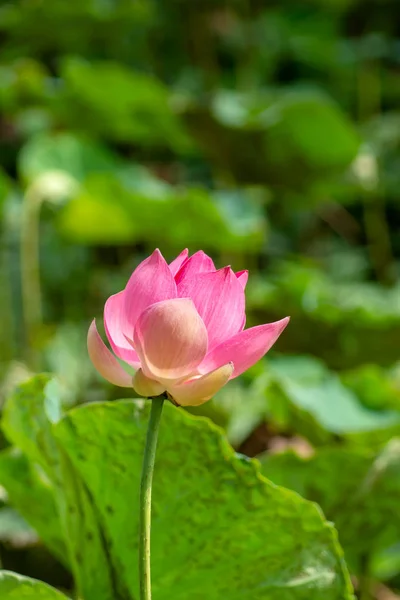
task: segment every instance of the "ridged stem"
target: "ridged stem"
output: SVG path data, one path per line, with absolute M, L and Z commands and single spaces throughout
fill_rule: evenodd
M 140 514 L 139 537 L 139 567 L 140 589 L 140 600 L 151 600 L 151 550 L 150 546 L 151 528 L 151 514 L 152 484 L 159 428 L 163 406 L 165 398 L 163 396 L 151 399 L 151 408 L 142 468 L 140 496 Z

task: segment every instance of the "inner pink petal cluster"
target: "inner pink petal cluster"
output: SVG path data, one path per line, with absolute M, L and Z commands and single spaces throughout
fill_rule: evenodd
M 230 379 L 238 376 L 259 360 L 272 346 L 288 323 L 289 318 L 245 330 L 245 288 L 248 277 L 248 271 L 233 272 L 230 266 L 217 270 L 211 258 L 201 251 L 190 256 L 185 249 L 169 266 L 158 249 L 134 270 L 124 290 L 107 299 L 104 311 L 104 324 L 107 337 L 114 354 L 110 352 L 102 341 L 93 322 L 88 332 L 88 348 L 90 357 L 97 370 L 111 383 L 127 387 L 132 385 L 138 394 L 150 397 L 166 392 L 179 405 L 198 405 L 208 400 Z M 137 371 L 132 381 L 116 358 L 132 366 Z

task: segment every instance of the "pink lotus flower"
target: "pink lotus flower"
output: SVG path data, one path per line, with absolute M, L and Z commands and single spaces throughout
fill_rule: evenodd
M 216 271 L 213 261 L 201 250 L 190 257 L 185 249 L 169 266 L 158 249 L 135 269 L 124 290 L 110 297 L 105 304 L 104 323 L 108 340 L 116 356 L 137 370 L 133 378 L 122 367 L 116 358 L 104 344 L 93 320 L 88 333 L 88 351 L 93 364 L 102 376 L 115 385 L 134 388 L 139 395 L 147 397 L 156 396 L 166 392 L 178 405 L 199 405 L 208 400 L 231 379 L 237 377 L 260 359 L 272 346 L 288 323 L 289 318 L 245 330 L 245 288 L 248 277 L 248 271 L 234 273 L 229 266 Z

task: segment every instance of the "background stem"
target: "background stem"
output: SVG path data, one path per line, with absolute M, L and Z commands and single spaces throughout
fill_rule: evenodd
M 140 494 L 140 515 L 139 538 L 139 566 L 140 588 L 140 600 L 151 600 L 151 562 L 150 547 L 151 525 L 151 505 L 152 483 L 158 435 L 161 415 L 164 402 L 164 397 L 159 397 L 151 400 L 151 410 L 147 434 L 146 443 L 143 461 Z
M 38 335 L 42 322 L 42 304 L 41 299 L 39 247 L 39 221 L 40 217 L 41 199 L 32 185 L 27 191 L 24 198 L 21 228 L 21 253 L 20 257 L 21 265 L 22 304 L 24 325 L 27 341 L 27 359 L 31 367 L 37 367 L 37 357 L 36 346 L 38 342 Z

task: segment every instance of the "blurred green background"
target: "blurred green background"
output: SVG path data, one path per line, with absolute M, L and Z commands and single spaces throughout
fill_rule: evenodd
M 361 599 L 395 600 L 400 592 L 400 284 L 400 31 L 397 0 L 310 0 L 306 2 L 245 0 L 18 0 L 0 4 L 0 404 L 17 383 L 41 369 L 59 375 L 66 405 L 120 397 L 122 392 L 100 380 L 86 357 L 86 330 L 93 316 L 100 316 L 106 297 L 122 288 L 136 264 L 158 246 L 169 261 L 184 248 L 207 251 L 218 265 L 250 270 L 247 298 L 248 326 L 292 315 L 292 321 L 268 359 L 222 391 L 214 401 L 197 410 L 224 427 L 233 446 L 249 456 L 261 455 L 265 476 L 320 503 L 328 518 L 334 521 Z M 52 561 L 28 525 L 8 506 L 6 494 L 0 492 L 0 560 L 7 567 L 68 587 L 68 575 Z

